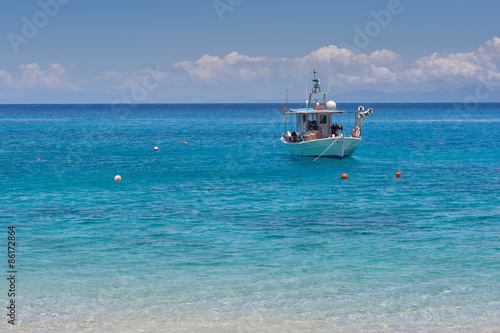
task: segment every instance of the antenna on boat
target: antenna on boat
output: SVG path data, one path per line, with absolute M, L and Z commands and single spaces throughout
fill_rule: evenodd
M 288 105 L 287 107 L 288 101 L 288 88 L 286 91 L 286 102 L 284 108 L 279 107 L 278 109 L 286 116 L 286 114 L 288 110 Z
M 287 128 L 286 124 L 287 116 L 288 106 L 287 108 L 288 98 L 288 90 L 287 88 L 286 95 L 286 103 L 284 108 L 278 108 L 282 113 L 284 117 L 284 125 L 285 135 L 287 132 Z
M 308 74 L 307 76 L 307 70 L 306 72 L 306 76 L 305 80 L 306 78 L 305 83 L 306 83 L 305 87 L 306 91 L 305 90 L 306 101 L 308 98 L 308 89 L 307 78 Z
M 330 70 L 328 67 L 327 79 L 328 91 L 328 95 L 330 91 L 329 78 Z
M 286 100 L 285 109 L 287 112 L 288 108 L 287 106 L 288 102 L 288 88 L 286 91 Z

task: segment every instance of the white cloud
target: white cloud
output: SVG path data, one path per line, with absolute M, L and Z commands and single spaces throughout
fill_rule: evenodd
M 5 86 L 10 86 L 13 84 L 13 80 L 12 75 L 7 72 L 4 70 L 0 70 L 0 83 Z
M 207 55 L 194 62 L 186 61 L 173 65 L 177 74 L 192 82 L 209 85 L 225 85 L 243 82 L 265 81 L 271 78 L 276 81 L 291 80 L 304 80 L 304 73 L 308 73 L 314 68 L 322 68 L 329 71 L 333 86 L 357 88 L 375 88 L 379 85 L 407 86 L 418 84 L 435 84 L 442 83 L 458 85 L 477 82 L 481 77 L 498 75 L 498 65 L 500 61 L 500 38 L 495 37 L 473 52 L 448 54 L 435 53 L 429 56 L 425 56 L 410 64 L 406 64 L 400 56 L 392 51 L 384 49 L 367 54 L 360 53 L 356 54 L 349 50 L 332 45 L 321 48 L 301 58 L 271 58 L 259 57 L 251 58 L 234 52 L 223 58 Z
M 252 81 L 258 78 L 264 78 L 268 75 L 270 71 L 266 64 L 268 58 L 262 57 L 258 57 L 252 58 L 247 56 L 241 55 L 236 52 L 233 52 L 222 58 L 215 56 L 205 55 L 195 62 L 185 61 L 173 65 L 173 69 L 182 77 L 187 76 L 189 79 L 209 85 L 217 85 L 227 83 L 231 83 L 235 81 Z
M 425 83 L 444 82 L 450 84 L 459 84 L 474 83 L 481 79 L 486 77 L 500 79 L 500 74 L 497 67 L 500 63 L 500 39 L 495 37 L 481 46 L 474 52 L 447 54 L 441 54 L 435 53 L 429 56 L 418 59 L 404 74 L 402 78 L 414 83 Z
M 0 83 L 3 87 L 23 90 L 28 89 L 45 88 L 43 89 L 66 91 L 75 91 L 80 89 L 80 88 L 75 79 L 70 77 L 65 67 L 58 63 L 52 63 L 48 65 L 47 69 L 43 69 L 36 63 L 31 64 L 19 65 L 19 71 L 15 74 L 11 74 L 3 70 L 0 70 Z
M 435 53 L 430 56 L 421 58 L 415 62 L 414 66 L 407 71 L 407 79 L 413 82 L 417 83 L 437 81 L 442 81 L 450 83 L 454 83 L 458 80 L 462 81 L 466 81 L 477 78 L 478 74 L 484 72 L 485 66 L 474 52 L 470 52 L 468 53 L 459 53 L 446 55 L 442 55 Z
M 478 51 L 477 52 L 478 56 L 483 62 L 498 65 L 500 64 L 500 38 L 496 37 L 492 39 L 487 41 L 484 46 L 479 47 Z
M 353 84 L 394 83 L 397 79 L 396 73 L 402 65 L 402 61 L 399 55 L 389 50 L 376 51 L 370 54 L 355 54 L 349 50 L 332 45 L 321 48 L 301 58 L 282 58 L 248 57 L 234 52 L 222 58 L 215 56 L 205 55 L 194 62 L 188 61 L 177 63 L 172 66 L 180 80 L 211 86 L 227 85 L 239 83 L 264 82 L 271 80 L 275 82 L 288 81 L 303 81 L 305 73 L 310 73 L 313 68 L 322 68 L 330 70 L 334 85 Z

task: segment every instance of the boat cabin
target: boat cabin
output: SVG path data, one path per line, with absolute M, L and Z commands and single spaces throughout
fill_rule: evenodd
M 343 130 L 343 124 L 335 122 L 335 113 L 341 113 L 343 112 L 322 109 L 318 110 L 318 109 L 298 109 L 294 111 L 289 111 L 289 114 L 295 115 L 295 124 L 292 125 L 292 131 L 289 132 L 291 137 L 288 142 L 309 141 L 324 138 L 337 137 Z M 292 123 L 293 123 L 293 116 L 292 118 Z M 294 139 L 295 136 L 298 139 Z

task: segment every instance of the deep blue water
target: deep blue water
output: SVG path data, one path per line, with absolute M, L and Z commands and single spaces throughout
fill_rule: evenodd
M 282 117 L 275 104 L 197 104 L 189 105 L 0 105 L 0 223 L 6 249 L 7 225 L 17 226 L 18 312 L 19 331 L 199 331 L 203 332 L 386 331 L 500 331 L 500 104 L 482 104 L 471 110 L 452 104 L 373 104 L 374 114 L 365 121 L 362 132 L 365 141 L 351 157 L 343 159 L 291 157 L 278 142 L 253 150 L 280 137 L 283 128 Z M 8 283 L 0 283 L 3 304 L 7 304 Z M 5 276 L 7 256 L 5 249 L 1 267 Z M 337 107 L 352 110 L 358 105 L 342 104 Z M 2 330 L 9 328 L 3 314 Z M 113 181 L 115 174 L 123 177 L 121 182 Z M 347 180 L 340 179 L 343 172 L 350 176 Z M 402 173 L 401 179 L 394 178 L 397 171 Z

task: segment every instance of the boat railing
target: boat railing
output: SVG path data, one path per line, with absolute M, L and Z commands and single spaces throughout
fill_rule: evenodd
M 359 131 L 354 135 L 347 133 L 344 129 L 343 131 L 339 131 L 335 134 L 332 134 L 328 137 L 322 137 L 319 130 L 314 131 L 308 131 L 302 134 L 294 131 L 287 131 L 287 133 L 283 133 L 282 136 L 283 141 L 293 143 L 303 142 L 307 142 L 321 139 L 342 138 L 360 138 Z

